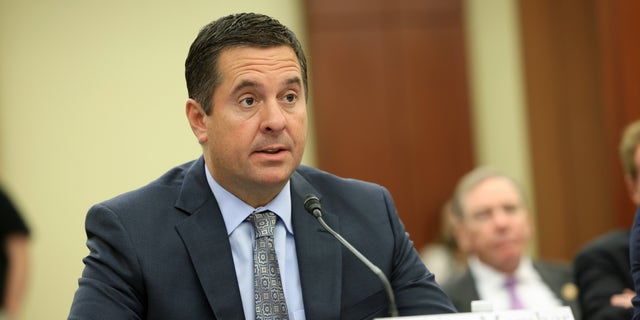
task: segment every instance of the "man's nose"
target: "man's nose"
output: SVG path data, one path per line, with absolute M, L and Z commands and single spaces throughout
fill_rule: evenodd
M 504 227 L 510 224 L 511 218 L 509 214 L 503 210 L 496 210 L 493 215 L 494 224 L 499 227 Z
M 276 99 L 271 99 L 266 101 L 261 111 L 262 122 L 261 125 L 261 131 L 266 132 L 275 132 L 282 131 L 286 126 L 287 121 L 284 112 L 285 112 Z

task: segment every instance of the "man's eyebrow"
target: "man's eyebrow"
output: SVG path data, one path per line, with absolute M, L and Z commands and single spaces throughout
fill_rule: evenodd
M 245 88 L 250 87 L 260 87 L 260 86 L 257 82 L 248 80 L 244 80 L 239 84 L 232 90 L 232 94 L 237 94 L 237 93 Z
M 295 84 L 301 86 L 302 86 L 302 82 L 300 78 L 298 77 L 291 77 L 293 78 L 286 79 L 284 82 L 285 85 L 290 85 Z
M 262 86 L 257 82 L 249 80 L 242 80 L 237 86 L 233 88 L 232 93 L 232 94 L 236 94 L 240 91 L 244 89 L 250 87 L 255 88 L 259 88 Z M 294 85 L 302 86 L 302 82 L 300 78 L 298 77 L 294 77 L 286 79 L 283 83 L 285 86 Z

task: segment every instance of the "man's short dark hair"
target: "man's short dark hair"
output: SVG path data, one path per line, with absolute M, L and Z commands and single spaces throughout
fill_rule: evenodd
M 202 28 L 190 48 L 185 64 L 185 75 L 189 97 L 200 103 L 206 114 L 210 114 L 212 107 L 212 99 L 213 93 L 221 81 L 221 76 L 217 65 L 220 54 L 225 49 L 241 46 L 267 48 L 285 45 L 291 47 L 295 53 L 299 62 L 306 96 L 308 92 L 307 69 L 307 62 L 302 48 L 295 34 L 288 28 L 275 19 L 265 15 L 252 13 L 241 13 L 226 16 L 212 22 Z

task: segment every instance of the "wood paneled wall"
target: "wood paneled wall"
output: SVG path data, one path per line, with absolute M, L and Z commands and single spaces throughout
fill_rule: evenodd
M 601 56 L 601 65 L 603 101 L 606 125 L 610 147 L 608 153 L 612 163 L 614 204 L 612 217 L 617 226 L 628 227 L 632 224 L 635 207 L 630 200 L 624 185 L 623 172 L 618 150 L 620 138 L 624 127 L 635 120 L 640 120 L 640 44 L 637 33 L 640 28 L 640 1 L 630 0 L 597 0 L 596 5 L 599 35 L 599 52 Z
M 520 0 L 520 6 L 533 170 L 538 220 L 539 254 L 545 258 L 570 260 L 582 245 L 596 236 L 612 229 L 629 226 L 633 212 L 623 184 L 617 148 L 623 126 L 640 116 L 640 98 L 638 94 L 640 71 L 640 56 L 636 32 L 640 27 L 638 17 L 638 1 Z
M 407 0 L 395 1 L 373 0 L 307 0 L 308 40 L 316 126 L 319 167 L 339 175 L 377 182 L 387 187 L 393 193 L 401 216 L 418 247 L 436 237 L 440 207 L 449 196 L 458 178 L 473 167 L 468 89 L 461 0 Z M 629 226 L 633 210 L 624 187 L 617 148 L 622 128 L 640 116 L 640 44 L 634 33 L 640 29 L 640 2 L 623 0 L 519 0 L 534 189 L 536 201 L 539 256 L 550 259 L 571 260 L 578 249 L 594 237 L 611 229 Z
M 396 1 L 374 0 L 307 0 L 309 52 L 317 137 L 318 166 L 322 169 L 344 176 L 372 181 L 383 185 L 392 192 L 400 215 L 418 248 L 436 237 L 441 207 L 451 194 L 458 178 L 472 168 L 473 164 L 462 12 L 462 0 L 404 0 Z

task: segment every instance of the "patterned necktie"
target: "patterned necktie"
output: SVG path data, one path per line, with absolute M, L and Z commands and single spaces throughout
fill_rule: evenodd
M 276 216 L 273 212 L 267 211 L 258 213 L 254 213 L 249 216 L 248 220 L 252 222 L 255 230 L 255 243 L 253 256 L 254 264 L 254 290 L 256 319 L 265 320 L 288 319 L 288 313 L 275 249 L 273 236 L 276 223 Z
M 508 291 L 510 302 L 510 308 L 513 309 L 523 309 L 524 307 L 518 296 L 516 291 L 517 279 L 511 276 L 507 278 L 505 285 Z

